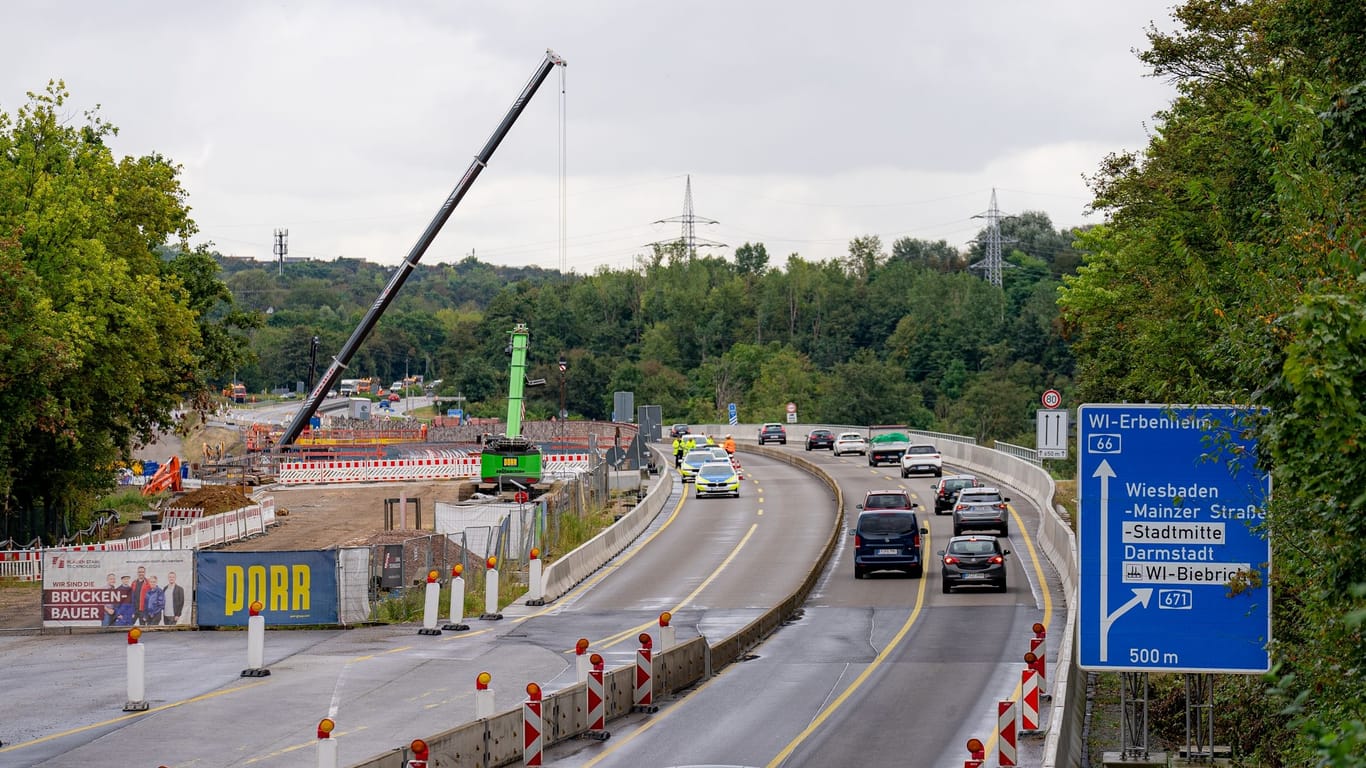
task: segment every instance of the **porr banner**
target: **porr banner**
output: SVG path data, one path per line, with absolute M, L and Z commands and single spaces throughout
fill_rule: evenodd
M 190 550 L 72 551 L 49 549 L 44 554 L 42 610 L 44 627 L 138 627 L 149 628 L 192 624 L 194 569 L 194 552 Z
M 197 617 L 200 626 L 246 626 L 251 602 L 261 601 L 267 626 L 338 624 L 337 551 L 240 552 L 200 551 L 196 553 L 197 585 Z

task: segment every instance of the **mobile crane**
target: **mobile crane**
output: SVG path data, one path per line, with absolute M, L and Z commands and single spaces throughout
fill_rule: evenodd
M 535 93 L 554 68 L 566 66 L 566 61 L 548 49 L 543 60 L 494 132 L 405 258 L 311 392 L 305 404 L 299 409 L 275 446 L 275 451 L 283 452 L 293 445 L 316 412 L 326 395 L 336 383 L 360 346 L 369 334 L 439 232 L 490 160 L 493 154 Z
M 542 456 L 538 447 L 520 433 L 524 407 L 524 386 L 544 383 L 544 379 L 530 380 L 525 379 L 527 349 L 529 345 L 529 332 L 526 324 L 518 323 L 512 331 L 509 349 L 511 358 L 506 435 L 486 438 L 481 455 L 481 478 L 484 483 L 502 484 L 509 482 L 527 490 L 541 479 L 542 467 Z

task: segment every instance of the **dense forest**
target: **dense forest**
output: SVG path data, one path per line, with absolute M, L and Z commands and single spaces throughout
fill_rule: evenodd
M 1233 403 L 1257 407 L 1259 457 L 1275 484 L 1264 531 L 1273 544 L 1272 675 L 1220 677 L 1216 742 L 1233 744 L 1247 765 L 1366 767 L 1366 274 L 1366 8 L 1356 0 L 1188 0 L 1174 9 L 1175 32 L 1152 30 L 1141 60 L 1179 88 L 1141 152 L 1109 156 L 1090 181 L 1105 223 L 1084 231 L 1058 231 L 1046 217 L 1031 212 L 1002 223 L 1008 265 L 998 288 L 974 270 L 982 248 L 962 252 L 946 243 L 852 235 L 845 258 L 826 262 L 770 255 L 763 243 L 746 243 L 727 258 L 699 256 L 676 244 L 644 254 L 639 268 L 580 275 L 482 264 L 420 265 L 350 368 L 386 383 L 409 373 L 443 380 L 442 394 L 464 396 L 475 414 L 499 415 L 506 384 L 505 336 L 517 321 L 531 326 L 531 376 L 557 382 L 560 355 L 568 360 L 568 407 L 574 418 L 606 418 L 613 390 L 634 390 L 637 403 L 659 403 L 670 420 L 715 421 L 735 401 L 745 422 L 775 419 L 794 400 L 806 422 L 891 423 L 1028 444 L 1039 391 L 1057 387 L 1075 402 Z M 324 360 L 340 348 L 391 272 L 357 260 L 253 264 L 187 245 L 197 233 L 177 164 L 157 154 L 117 159 L 105 142 L 116 130 L 92 111 L 81 124 L 66 113 L 66 86 L 55 81 L 12 114 L 0 115 L 0 537 L 57 536 L 76 528 L 113 481 L 112 468 L 184 406 L 211 408 L 220 386 L 238 377 L 259 393 L 304 380 L 313 336 Z M 529 417 L 554 414 L 558 392 L 533 390 Z
M 572 418 L 609 418 L 614 390 L 634 391 L 637 403 L 660 404 L 668 420 L 723 421 L 728 403 L 736 402 L 742 422 L 780 419 L 786 402 L 797 402 L 803 422 L 892 423 L 1012 441 L 1033 440 L 1032 416 L 1041 390 L 1069 387 L 1073 363 L 1057 321 L 1056 295 L 1063 275 L 1074 272 L 1081 256 L 1070 247 L 1077 233 L 1056 231 L 1043 213 L 1027 213 L 1002 223 L 1002 238 L 1010 243 L 1001 289 L 988 283 L 971 264 L 981 256 L 942 243 L 900 239 L 888 251 L 876 236 L 856 238 L 841 262 L 810 262 L 795 253 L 773 266 L 763 243 L 739 246 L 732 259 L 688 253 L 682 243 L 656 248 L 638 270 L 601 270 L 591 275 L 496 267 L 470 259 L 452 265 L 418 266 L 348 370 L 386 383 L 414 373 L 442 381 L 441 394 L 464 396 L 473 415 L 504 414 L 507 333 L 517 321 L 528 323 L 532 334 L 529 376 L 558 382 L 558 359 L 567 359 L 567 407 Z M 266 392 L 307 380 L 311 339 L 317 335 L 322 353 L 334 354 L 357 325 L 393 271 L 356 260 L 272 264 L 220 258 L 237 306 L 267 320 L 248 334 L 255 360 L 236 372 L 252 391 Z M 545 419 L 558 411 L 558 386 L 529 391 L 528 416 Z

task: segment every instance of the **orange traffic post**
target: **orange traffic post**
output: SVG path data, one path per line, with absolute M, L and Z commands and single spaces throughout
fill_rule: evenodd
M 1004 768 L 1017 766 L 1016 731 L 1017 713 L 1015 700 L 999 700 L 998 705 L 998 765 Z
M 427 577 L 423 616 L 423 627 L 417 631 L 419 635 L 441 635 L 442 631 L 436 627 L 439 611 L 440 584 L 438 579 L 439 575 L 437 569 L 429 570 Z
M 660 636 L 659 643 L 662 650 L 667 650 L 676 644 L 676 633 L 675 628 L 671 625 L 672 616 L 671 612 L 665 611 L 660 614 L 659 619 L 659 632 Z
M 1038 680 L 1037 672 L 1031 668 L 1027 668 L 1022 671 L 1020 709 L 1020 722 L 1021 734 L 1031 734 L 1039 731 L 1039 703 Z
M 409 750 L 412 756 L 405 762 L 405 768 L 428 768 L 430 757 L 430 752 L 428 744 L 422 739 L 414 739 L 409 746 Z
M 127 632 L 127 700 L 122 710 L 127 712 L 142 711 L 149 709 L 149 704 L 146 699 L 145 690 L 145 647 L 139 641 L 142 633 L 141 629 L 134 627 Z
M 587 653 L 590 645 L 588 638 L 580 638 L 576 643 L 575 649 L 576 659 L 576 669 L 577 681 L 582 682 L 586 682 L 591 668 L 590 659 Z
M 1046 661 L 1046 638 L 1037 635 L 1030 639 L 1030 652 L 1025 656 L 1031 668 L 1037 672 L 1040 695 L 1043 698 L 1050 698 L 1047 688 Z M 1032 661 L 1027 658 L 1031 655 L 1035 657 Z
M 337 768 L 339 751 L 337 741 L 330 737 L 335 727 L 335 721 L 329 717 L 325 717 L 319 723 L 317 729 L 317 768 Z
M 247 640 L 247 655 L 248 667 L 241 672 L 241 677 L 264 677 L 270 675 L 270 670 L 264 667 L 265 618 L 262 614 L 263 606 L 260 600 L 251 602 L 249 609 Z
M 485 596 L 485 612 L 480 618 L 484 620 L 499 620 L 503 618 L 499 610 L 499 575 L 496 556 L 488 556 L 486 563 Z
M 637 712 L 652 713 L 658 712 L 659 707 L 653 704 L 653 678 L 651 645 L 653 640 L 648 633 L 641 633 L 638 637 L 641 646 L 637 652 L 633 698 L 634 704 L 633 710 Z
M 969 757 L 964 764 L 964 768 L 982 768 L 985 758 L 985 745 L 978 738 L 970 738 L 966 743 L 966 747 L 969 752 Z
M 483 671 L 478 674 L 476 678 L 475 707 L 475 719 L 483 719 L 493 716 L 495 708 L 494 692 L 491 686 L 491 676 L 489 672 Z
M 540 558 L 540 550 L 536 547 L 532 547 L 529 552 L 528 575 L 528 585 L 527 598 L 524 603 L 528 606 L 541 606 L 545 605 L 543 586 L 543 564 Z
M 456 563 L 452 569 L 452 576 L 450 582 L 449 611 L 449 622 L 441 627 L 444 631 L 465 631 L 469 629 L 468 625 L 463 622 L 463 618 L 465 591 L 465 582 L 463 578 L 463 565 Z

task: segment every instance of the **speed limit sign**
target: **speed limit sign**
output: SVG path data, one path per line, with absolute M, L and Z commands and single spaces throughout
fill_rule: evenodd
M 1045 408 L 1054 409 L 1058 407 L 1061 403 L 1061 394 L 1057 390 L 1049 389 L 1044 392 L 1041 399 Z

